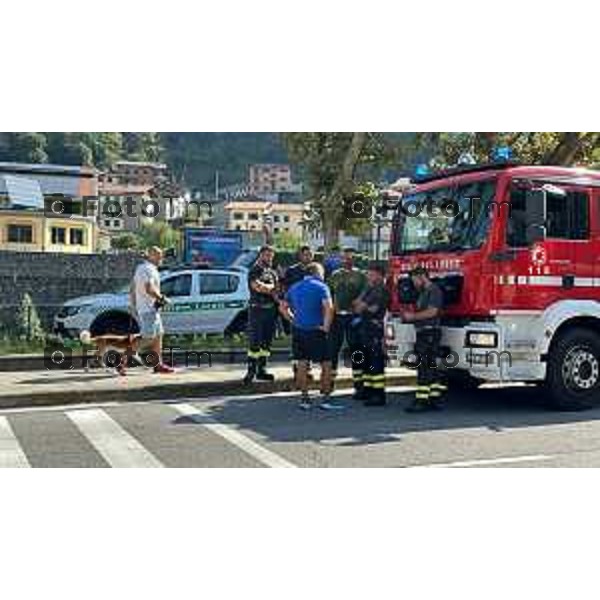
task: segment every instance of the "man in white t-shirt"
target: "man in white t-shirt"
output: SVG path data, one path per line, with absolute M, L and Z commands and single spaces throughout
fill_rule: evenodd
M 140 328 L 140 333 L 144 341 L 149 343 L 151 351 L 154 355 L 156 363 L 154 370 L 158 373 L 173 373 L 174 369 L 162 363 L 162 339 L 164 331 L 159 310 L 168 300 L 160 292 L 160 277 L 158 269 L 163 260 L 163 251 L 157 247 L 151 247 L 148 252 L 146 260 L 137 267 L 130 291 L 130 300 L 133 311 L 137 316 Z

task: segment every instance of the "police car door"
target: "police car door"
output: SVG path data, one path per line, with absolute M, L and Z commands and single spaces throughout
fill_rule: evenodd
M 164 329 L 167 334 L 184 334 L 194 331 L 194 298 L 197 294 L 198 280 L 196 273 L 188 272 L 166 276 L 161 283 L 161 292 L 171 300 L 172 303 L 163 308 L 162 314 Z
M 246 305 L 242 287 L 242 276 L 238 273 L 213 271 L 200 273 L 199 288 L 200 294 L 199 298 L 202 309 L 198 315 L 204 332 L 215 333 L 222 333 L 235 317 Z

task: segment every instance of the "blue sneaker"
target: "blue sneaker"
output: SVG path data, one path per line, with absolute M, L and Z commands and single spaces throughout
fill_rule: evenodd
M 319 404 L 319 408 L 323 410 L 330 411 L 342 411 L 347 409 L 347 405 L 339 400 L 333 399 L 328 396 L 324 396 Z

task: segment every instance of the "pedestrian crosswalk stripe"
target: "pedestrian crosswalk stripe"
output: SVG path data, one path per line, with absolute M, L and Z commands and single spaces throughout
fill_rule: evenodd
M 20 444 L 13 431 L 7 418 L 0 416 L 0 468 L 25 468 L 30 467 L 29 461 L 23 451 Z
M 282 457 L 252 440 L 247 436 L 227 425 L 219 423 L 208 416 L 199 408 L 187 403 L 179 403 L 171 405 L 179 414 L 192 418 L 209 430 L 223 438 L 257 460 L 264 465 L 273 468 L 294 468 L 297 466 Z
M 111 467 L 120 468 L 159 468 L 164 466 L 158 460 L 104 411 L 99 409 L 84 410 L 68 411 L 66 414 L 84 436 L 108 463 Z
M 525 456 L 505 457 L 459 461 L 447 463 L 440 463 L 421 465 L 415 465 L 411 468 L 446 468 L 469 467 L 490 466 L 494 465 L 509 464 L 527 462 L 549 461 L 555 458 L 555 456 L 545 455 L 529 455 Z

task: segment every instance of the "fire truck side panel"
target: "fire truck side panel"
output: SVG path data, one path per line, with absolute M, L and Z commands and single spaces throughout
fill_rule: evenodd
M 554 239 L 550 237 L 527 248 L 509 248 L 507 238 L 508 220 L 516 217 L 507 211 L 500 212 L 494 228 L 500 242 L 497 252 L 492 252 L 486 270 L 496 270 L 495 282 L 496 288 L 495 302 L 491 305 L 499 309 L 537 309 L 542 310 L 556 302 L 575 298 L 582 299 L 600 299 L 600 282 L 593 279 L 598 276 L 595 257 L 600 253 L 600 244 L 598 238 L 597 202 L 591 202 L 592 192 L 598 191 L 588 187 L 562 184 L 561 188 L 566 191 L 585 195 L 590 217 L 589 239 Z M 510 202 L 511 180 L 507 178 L 502 189 L 498 190 L 500 202 Z M 544 177 L 538 176 L 540 182 L 544 182 Z

